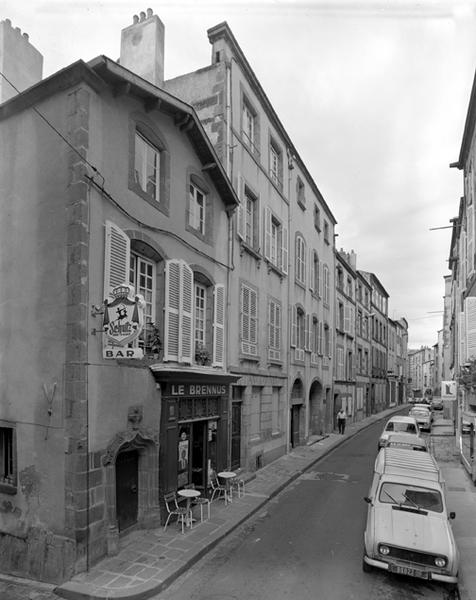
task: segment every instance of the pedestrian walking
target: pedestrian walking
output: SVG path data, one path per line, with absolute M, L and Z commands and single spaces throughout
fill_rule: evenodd
M 344 434 L 345 430 L 347 414 L 343 407 L 341 408 L 337 414 L 337 418 L 338 430 L 340 434 Z

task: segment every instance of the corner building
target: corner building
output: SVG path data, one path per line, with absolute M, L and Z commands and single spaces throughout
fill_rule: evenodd
M 164 493 L 190 483 L 206 488 L 210 468 L 220 470 L 228 466 L 228 446 L 230 382 L 237 380 L 225 370 L 230 294 L 231 257 L 230 253 L 231 217 L 239 201 L 192 107 L 159 88 L 161 81 L 149 82 L 103 56 L 87 63 L 79 61 L 0 104 L 1 180 L 3 196 L 0 230 L 3 241 L 0 302 L 3 340 L 8 340 L 8 352 L 1 355 L 1 379 L 0 436 L 3 451 L 11 458 L 2 462 L 0 502 L 9 509 L 2 512 L 0 546 L 3 572 L 58 584 L 105 556 L 116 553 L 120 536 L 135 528 L 158 527 L 163 517 L 161 502 Z M 141 333 L 122 344 L 111 344 L 103 331 L 128 333 L 143 318 Z M 133 26 L 161 31 L 161 21 L 152 15 Z M 125 317 L 129 296 L 139 316 Z
M 234 270 L 230 296 L 229 355 L 229 371 L 240 378 L 232 387 L 231 467 L 255 470 L 286 452 L 291 447 L 304 443 L 309 435 L 327 430 L 331 422 L 333 295 L 333 252 L 335 219 L 306 168 L 226 22 L 208 30 L 212 59 L 211 64 L 197 71 L 166 81 L 166 89 L 190 103 L 196 110 L 234 186 L 240 202 L 235 218 L 232 238 Z

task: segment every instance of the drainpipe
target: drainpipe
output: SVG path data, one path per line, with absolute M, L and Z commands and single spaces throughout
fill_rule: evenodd
M 225 112 L 226 118 L 225 137 L 226 135 L 225 144 L 225 171 L 232 182 L 231 162 L 230 158 L 231 146 L 231 70 L 233 58 L 229 61 L 225 61 L 226 69 L 226 107 Z
M 290 291 L 290 264 L 289 257 L 291 254 L 291 215 L 290 204 L 291 176 L 291 169 L 293 168 L 291 151 L 287 148 L 288 166 L 288 219 L 288 223 L 287 227 L 288 231 L 288 264 L 287 287 L 287 302 L 288 324 L 291 324 L 292 329 L 292 311 L 290 301 L 291 292 Z M 292 333 L 288 325 L 288 334 L 286 356 L 287 354 L 287 367 L 288 375 L 287 379 L 286 410 L 287 425 L 286 430 L 286 444 L 287 452 L 290 452 L 290 444 L 291 434 L 290 430 L 291 426 L 291 415 L 290 411 L 291 405 L 291 400 L 290 395 L 291 391 L 290 387 L 291 365 L 291 349 L 290 344 Z

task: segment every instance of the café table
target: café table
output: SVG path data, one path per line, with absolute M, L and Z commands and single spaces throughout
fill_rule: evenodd
M 186 498 L 186 508 L 188 517 L 187 518 L 187 527 L 192 527 L 192 522 L 193 520 L 191 510 L 191 502 L 192 498 L 200 497 L 201 493 L 195 489 L 182 489 L 178 490 L 177 494 L 182 497 Z
M 228 500 L 228 502 L 232 502 L 232 494 L 231 490 L 230 485 L 231 480 L 236 477 L 236 473 L 231 471 L 223 471 L 218 473 L 217 472 L 218 477 L 225 480 L 226 493 Z

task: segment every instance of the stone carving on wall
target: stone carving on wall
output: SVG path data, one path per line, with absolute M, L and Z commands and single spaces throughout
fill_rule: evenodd
M 131 449 L 144 447 L 146 445 L 152 443 L 158 447 L 158 434 L 152 430 L 141 428 L 132 429 L 118 433 L 108 447 L 102 459 L 103 466 L 107 466 L 113 464 L 120 449 L 127 444 Z

